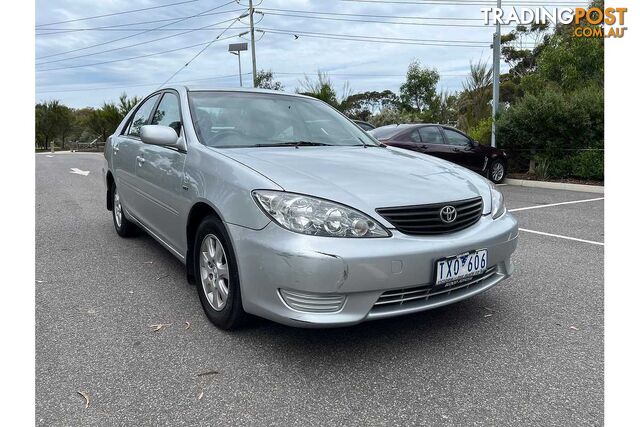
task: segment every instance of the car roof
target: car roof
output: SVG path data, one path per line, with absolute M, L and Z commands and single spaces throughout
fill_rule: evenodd
M 159 90 L 166 89 L 174 89 L 180 91 L 185 91 L 189 92 L 202 91 L 230 92 L 247 93 L 253 93 L 270 94 L 286 96 L 291 96 L 310 99 L 317 99 L 309 96 L 300 94 L 268 89 L 236 87 L 219 87 L 208 85 L 171 85 L 169 84 Z

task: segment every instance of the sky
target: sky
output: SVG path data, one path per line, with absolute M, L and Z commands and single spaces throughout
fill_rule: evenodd
M 121 93 L 144 96 L 157 88 L 190 60 L 208 43 L 223 35 L 170 80 L 175 83 L 227 87 L 239 87 L 237 57 L 228 52 L 228 44 L 248 41 L 248 35 L 238 36 L 248 29 L 248 18 L 233 20 L 245 12 L 249 0 L 193 0 L 165 7 L 115 15 L 110 14 L 176 3 L 182 0 L 114 0 L 100 2 L 85 0 L 36 0 L 36 102 L 55 98 L 72 108 L 97 107 L 106 101 L 116 101 Z M 410 62 L 415 59 L 440 73 L 439 90 L 454 92 L 461 89 L 471 62 L 487 61 L 491 64 L 491 40 L 495 27 L 484 26 L 479 4 L 407 4 L 336 0 L 256 0 L 256 30 L 256 47 L 257 69 L 273 70 L 276 79 L 283 83 L 286 91 L 296 91 L 307 74 L 312 79 L 319 71 L 328 73 L 340 95 L 346 83 L 353 92 L 390 89 L 398 92 Z M 241 54 L 243 77 L 246 87 L 250 82 L 251 56 L 248 51 Z M 404 40 L 405 44 L 336 39 L 359 36 Z M 111 15 L 92 19 L 78 20 L 98 15 Z M 387 22 L 403 22 L 404 26 Z

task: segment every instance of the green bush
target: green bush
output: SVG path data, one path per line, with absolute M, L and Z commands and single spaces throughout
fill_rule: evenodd
M 469 129 L 468 133 L 471 138 L 483 145 L 490 145 L 491 141 L 492 123 L 492 119 L 493 118 L 489 117 L 478 122 L 473 128 Z
M 600 150 L 584 150 L 569 156 L 553 156 L 535 155 L 535 175 L 537 179 L 545 180 L 549 178 L 558 179 L 572 178 L 590 180 L 604 180 L 604 152 Z
M 552 178 L 562 178 L 573 177 L 585 179 L 602 179 L 603 173 L 596 155 L 588 154 L 604 147 L 604 90 L 596 86 L 588 86 L 566 94 L 553 84 L 549 84 L 540 92 L 526 95 L 513 106 L 502 112 L 496 121 L 498 145 L 509 153 L 510 164 L 523 171 L 534 152 L 537 157 L 549 160 L 548 175 Z M 589 148 L 592 151 L 581 151 Z
M 587 151 L 583 151 L 574 157 L 573 164 L 573 176 L 581 179 L 604 180 L 604 152 L 597 150 L 589 150 Z

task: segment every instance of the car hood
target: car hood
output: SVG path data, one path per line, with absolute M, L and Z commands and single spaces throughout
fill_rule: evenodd
M 226 155 L 267 177 L 286 191 L 321 197 L 348 205 L 379 218 L 375 212 L 376 208 L 439 203 L 461 200 L 482 196 L 484 201 L 484 213 L 489 213 L 491 209 L 490 187 L 485 179 L 475 173 L 446 161 L 422 154 L 390 147 L 307 147 L 241 148 L 220 150 Z

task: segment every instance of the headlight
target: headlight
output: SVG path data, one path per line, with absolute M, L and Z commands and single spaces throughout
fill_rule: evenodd
M 492 198 L 491 206 L 491 210 L 492 218 L 496 219 L 501 216 L 505 213 L 506 209 L 503 196 L 501 192 L 496 189 L 492 183 L 491 192 L 491 200 Z
M 264 212 L 277 223 L 288 230 L 303 234 L 319 236 L 356 238 L 389 237 L 390 233 L 380 224 L 364 214 L 346 206 L 333 202 L 308 196 L 277 191 L 263 190 L 254 190 L 252 195 Z

